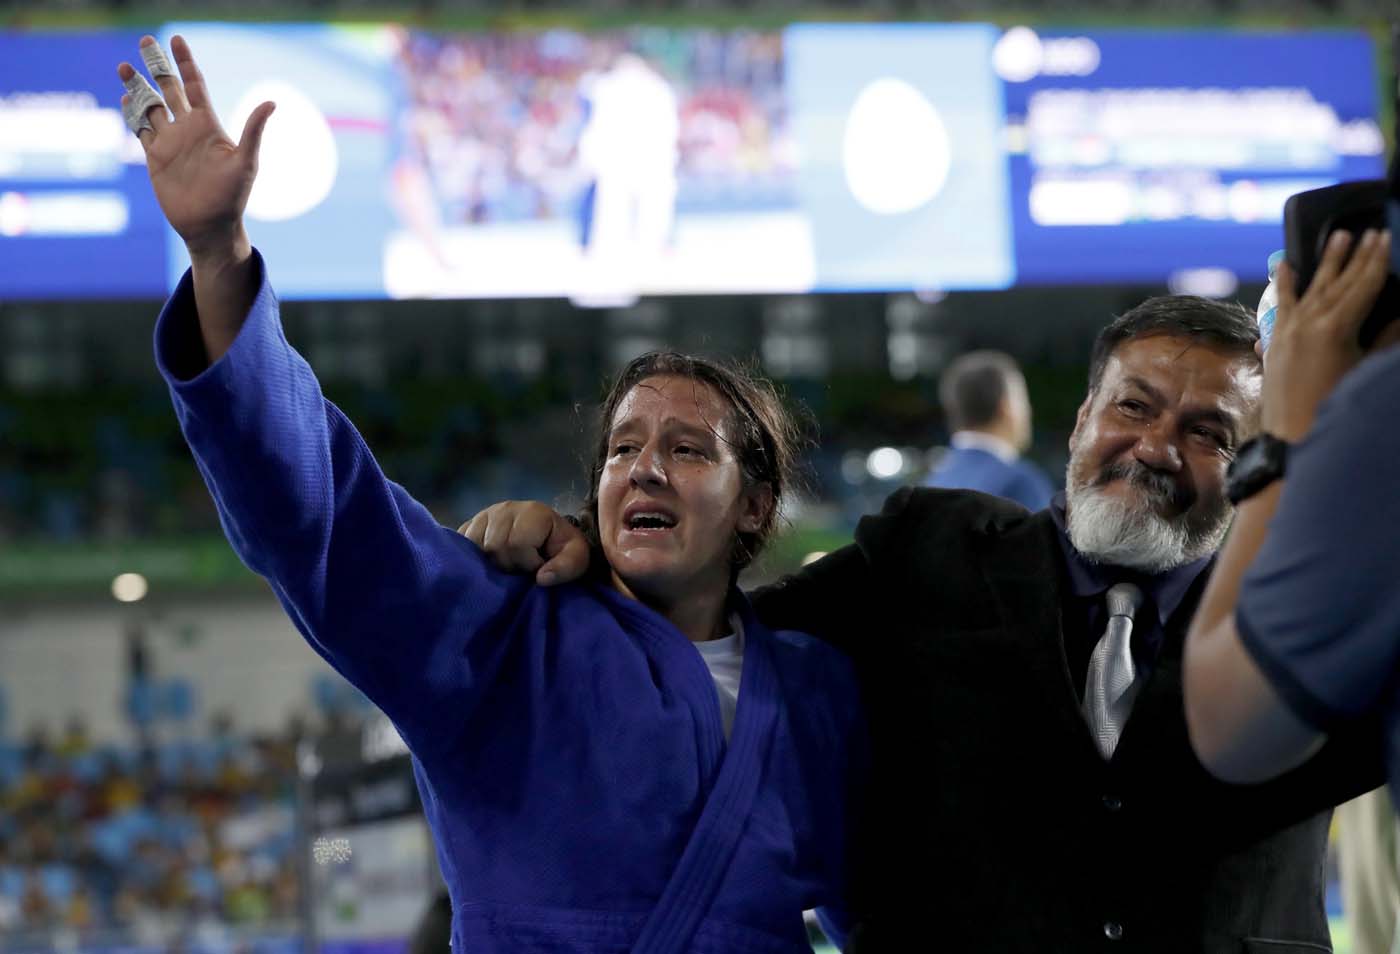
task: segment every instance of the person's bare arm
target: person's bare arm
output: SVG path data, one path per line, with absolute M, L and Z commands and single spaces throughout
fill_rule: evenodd
M 1184 677 L 1188 726 L 1192 743 L 1203 764 L 1216 776 L 1231 782 L 1257 782 L 1272 778 L 1306 761 L 1323 743 L 1326 738 L 1293 713 L 1249 655 L 1239 637 L 1233 617 L 1243 577 L 1263 543 L 1282 488 L 1277 483 L 1242 504 L 1187 641 Z
M 1282 481 L 1242 503 L 1188 637 L 1185 653 L 1184 684 L 1187 720 L 1193 746 L 1205 766 L 1224 780 L 1252 783 L 1274 777 L 1308 760 L 1326 738 L 1294 712 L 1275 690 L 1242 643 L 1235 622 L 1242 581 L 1268 537 L 1269 525 L 1283 491 Z M 1341 232 L 1334 234 L 1315 277 L 1301 301 L 1294 296 L 1293 276 L 1281 265 L 1279 279 L 1280 301 L 1274 337 L 1266 361 L 1262 423 L 1265 431 L 1293 444 L 1309 432 L 1319 404 L 1361 357 L 1355 336 L 1384 282 L 1388 267 L 1390 242 L 1388 233 L 1367 235 L 1346 262 L 1351 243 Z

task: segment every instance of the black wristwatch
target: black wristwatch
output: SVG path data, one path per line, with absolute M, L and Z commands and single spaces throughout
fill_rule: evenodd
M 1260 491 L 1284 475 L 1289 444 L 1273 435 L 1262 433 L 1243 443 L 1227 471 L 1226 493 L 1231 502 L 1237 504 Z

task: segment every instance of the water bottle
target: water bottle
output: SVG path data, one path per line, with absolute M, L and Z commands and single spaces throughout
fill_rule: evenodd
M 1256 315 L 1263 350 L 1267 351 L 1272 336 L 1276 315 L 1278 300 L 1277 271 L 1279 263 L 1283 261 L 1285 253 L 1282 249 L 1270 254 L 1268 261 L 1268 273 L 1269 283 L 1260 299 Z

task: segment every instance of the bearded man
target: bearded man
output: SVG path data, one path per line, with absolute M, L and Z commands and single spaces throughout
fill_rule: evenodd
M 1309 762 L 1265 786 L 1235 787 L 1214 780 L 1192 754 L 1184 718 L 1181 675 L 1183 638 L 1232 515 L 1224 484 L 1234 452 L 1255 428 L 1262 380 L 1254 317 L 1242 308 L 1188 296 L 1153 298 L 1111 322 L 1094 343 L 1088 388 L 1071 437 L 1067 492 L 1039 513 L 975 492 L 907 488 L 891 496 L 881 514 L 860 521 L 855 542 L 753 596 L 765 623 L 815 633 L 850 652 L 861 674 L 874 751 L 866 805 L 853 849 L 856 920 L 846 951 L 1122 952 L 1304 954 L 1331 950 L 1324 904 L 1324 863 L 1329 807 L 1380 784 L 1380 773 L 1355 754 L 1378 744 L 1378 735 L 1336 736 Z M 578 574 L 588 558 L 569 523 L 538 505 L 502 503 L 463 528 L 501 560 L 560 582 Z

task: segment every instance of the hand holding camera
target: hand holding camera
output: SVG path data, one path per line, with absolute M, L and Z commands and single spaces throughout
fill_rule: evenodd
M 1342 229 L 1328 235 L 1322 257 L 1302 296 L 1298 297 L 1296 274 L 1288 260 L 1278 265 L 1278 310 L 1266 358 L 1262 430 L 1291 444 L 1303 438 L 1310 428 L 1319 404 L 1362 357 L 1361 331 L 1376 312 L 1377 300 L 1390 277 L 1391 237 L 1389 230 L 1367 229 L 1358 238 Z

